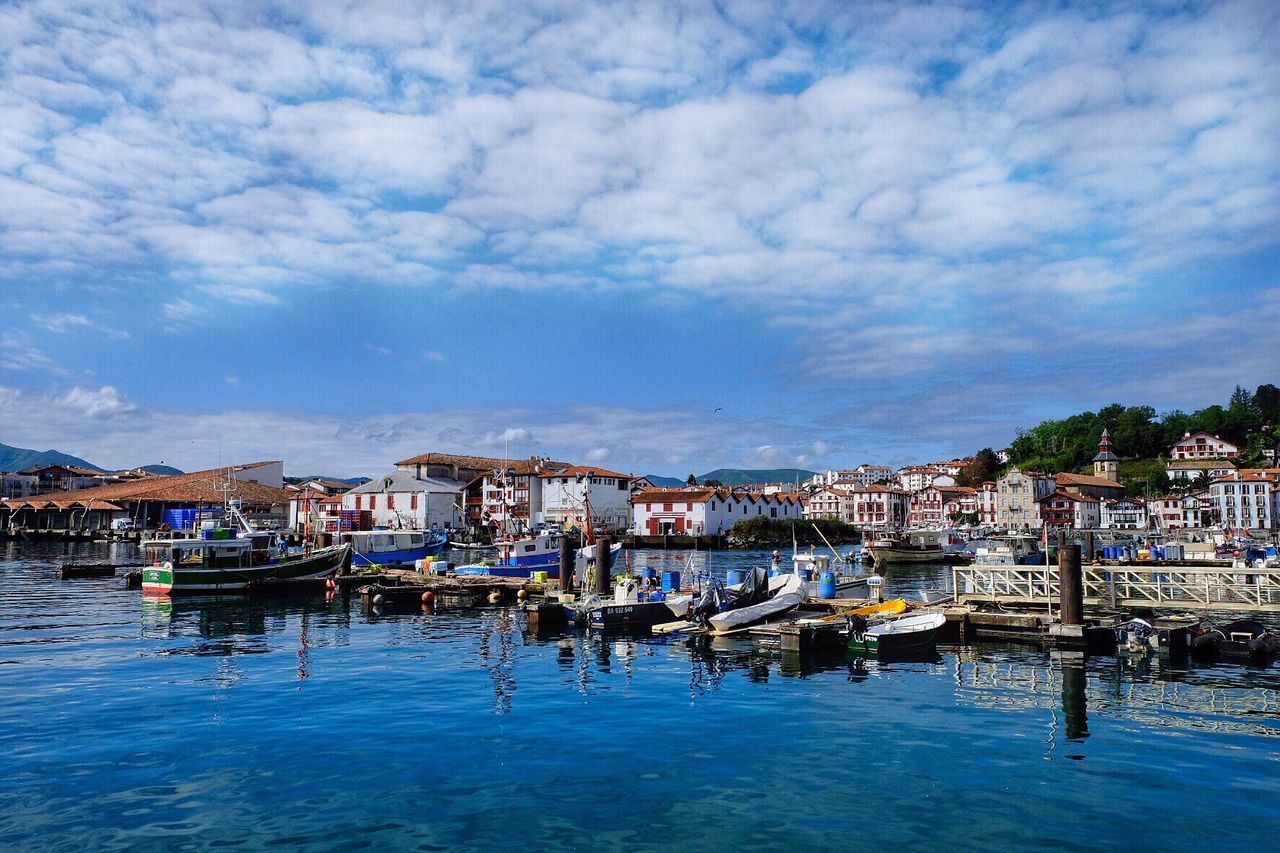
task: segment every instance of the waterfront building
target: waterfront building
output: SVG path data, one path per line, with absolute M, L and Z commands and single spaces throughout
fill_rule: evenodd
M 944 526 L 945 519 L 944 508 L 945 498 L 941 487 L 930 485 L 910 494 L 908 500 L 908 510 L 907 527 L 915 529 L 939 529 Z
M 1099 527 L 1110 529 L 1132 529 L 1145 530 L 1148 526 L 1148 507 L 1141 499 L 1135 498 L 1116 499 L 1108 498 L 1102 500 Z
M 1183 438 L 1172 446 L 1169 455 L 1172 460 L 1198 459 L 1221 459 L 1237 457 L 1239 453 L 1239 447 L 1223 439 L 1204 431 L 1186 432 Z
M 503 468 L 487 472 L 479 477 L 480 520 L 499 529 L 528 530 L 535 524 L 546 521 L 543 493 L 543 474 L 563 471 L 572 467 L 570 463 L 554 461 L 539 456 L 507 463 Z M 468 483 L 469 495 L 473 483 Z
M 1195 480 L 1202 474 L 1206 474 L 1210 480 L 1228 475 L 1236 470 L 1235 463 L 1225 459 L 1183 459 L 1169 461 L 1166 466 L 1166 473 L 1170 480 L 1180 480 L 1191 481 Z
M 1241 469 L 1214 480 L 1209 489 L 1211 511 L 1217 523 L 1233 530 L 1258 530 L 1273 531 L 1280 528 L 1280 468 L 1264 469 Z
M 344 510 L 370 511 L 373 526 L 411 530 L 450 529 L 464 524 L 460 498 L 467 484 L 456 480 L 432 477 L 417 477 L 405 470 L 398 469 L 352 489 L 342 496 L 342 506 Z
M 1057 487 L 1053 476 L 1045 473 L 1019 470 L 1015 465 L 997 481 L 996 526 L 1008 530 L 1025 530 L 1039 528 L 1042 523 L 1039 510 L 1039 501 L 1055 491 Z
M 997 522 L 997 511 L 998 491 L 996 481 L 984 481 L 976 490 L 976 500 L 980 526 L 995 526 Z
M 718 535 L 727 532 L 736 522 L 756 517 L 796 520 L 803 517 L 802 502 L 796 493 L 781 493 L 768 495 L 736 489 L 705 487 L 654 489 L 636 494 L 631 499 L 633 518 L 631 530 L 640 535 Z
M 805 518 L 823 518 L 843 521 L 847 523 L 854 523 L 854 495 L 856 487 L 850 484 L 836 484 L 816 491 L 810 495 L 804 509 Z
M 1041 523 L 1051 528 L 1096 529 L 1101 525 L 1101 499 L 1086 494 L 1056 490 L 1037 501 Z
M 221 507 L 227 498 L 239 500 L 245 515 L 252 521 L 264 524 L 274 523 L 282 526 L 287 523 L 289 501 L 294 493 L 283 490 L 283 461 L 265 461 L 170 476 L 150 475 L 92 487 L 8 500 L 11 526 L 32 529 L 107 529 L 115 518 L 127 517 L 139 528 L 154 528 L 166 522 L 166 511 Z
M 909 507 L 909 494 L 901 488 L 876 484 L 856 488 L 854 494 L 854 523 L 866 529 L 877 529 L 892 530 L 901 528 L 906 525 Z
M 594 525 L 610 531 L 621 531 L 630 527 L 632 518 L 630 482 L 631 476 L 591 466 L 573 466 L 560 470 L 544 471 L 537 475 L 541 481 L 541 515 L 533 520 L 566 525 L 580 523 L 584 517 L 586 499 L 589 495 Z
M 1164 495 L 1147 501 L 1146 505 L 1150 523 L 1162 530 L 1170 530 L 1186 528 L 1198 528 L 1204 526 L 1202 518 L 1204 511 L 1208 509 L 1208 492 L 1182 494 L 1172 494 Z
M 56 492 L 76 491 L 103 485 L 103 480 L 99 478 L 104 472 L 77 466 L 53 464 L 55 465 L 34 466 L 21 470 L 17 474 L 33 479 L 34 488 L 31 494 L 50 494 Z
M 37 493 L 37 478 L 31 475 L 15 473 L 0 472 L 0 499 L 29 497 Z
M 939 489 L 943 500 L 942 515 L 942 526 L 948 526 L 956 523 L 959 518 L 974 520 L 978 524 L 982 523 L 981 514 L 978 502 L 978 489 L 971 487 L 952 486 Z

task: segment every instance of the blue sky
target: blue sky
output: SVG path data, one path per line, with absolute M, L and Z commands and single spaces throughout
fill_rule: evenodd
M 1108 4 L 708 3 L 122 3 L 37 1 L 0 6 L 0 441 L 70 451 L 109 467 L 164 461 L 183 468 L 282 457 L 291 473 L 371 474 L 422 450 L 547 455 L 629 471 L 679 475 L 724 466 L 832 466 L 923 461 L 1008 443 L 1017 427 L 1115 401 L 1189 410 L 1226 399 L 1233 385 L 1280 381 L 1274 323 L 1280 300 L 1280 7 L 1266 2 Z

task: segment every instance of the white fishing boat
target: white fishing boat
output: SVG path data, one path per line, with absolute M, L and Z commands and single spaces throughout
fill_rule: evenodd
M 769 578 L 770 597 L 757 603 L 725 611 L 712 616 L 707 620 L 714 630 L 722 632 L 746 626 L 797 607 L 807 599 L 804 582 L 796 575 L 791 574 Z

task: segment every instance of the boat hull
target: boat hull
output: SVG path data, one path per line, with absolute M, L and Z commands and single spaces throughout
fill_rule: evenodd
M 876 566 L 910 563 L 939 563 L 944 561 L 944 553 L 941 548 L 920 550 L 914 549 L 886 548 L 868 548 L 868 552 L 871 556 Z
M 353 551 L 352 558 L 353 565 L 360 566 L 384 566 L 411 565 L 429 556 L 440 556 L 444 549 L 444 540 L 436 543 L 429 543 L 423 546 L 415 548 L 387 551 L 365 552 Z
M 511 563 L 493 565 L 477 564 L 460 566 L 455 569 L 457 575 L 481 575 L 528 579 L 533 571 L 546 571 L 549 579 L 559 579 L 559 552 L 514 557 Z M 614 544 L 610 551 L 610 570 L 614 567 L 621 549 L 621 544 Z M 578 558 L 581 563 L 594 558 L 594 549 L 580 549 Z
M 200 595 L 243 594 L 252 582 L 262 581 L 301 580 L 328 577 L 347 564 L 350 558 L 350 546 L 346 544 L 313 553 L 305 557 L 246 567 L 211 567 L 176 565 L 166 562 L 143 569 L 142 591 L 146 595 Z
M 945 617 L 939 616 L 913 617 L 873 627 L 861 632 L 850 633 L 847 645 L 848 650 L 858 653 L 873 654 L 882 657 L 893 655 L 912 655 L 936 651 L 937 636 L 945 621 Z
M 607 604 L 589 611 L 587 622 L 591 628 L 601 630 L 616 629 L 645 628 L 671 621 L 677 617 L 665 600 L 656 602 L 642 602 L 623 604 Z M 689 600 L 685 599 L 686 607 Z

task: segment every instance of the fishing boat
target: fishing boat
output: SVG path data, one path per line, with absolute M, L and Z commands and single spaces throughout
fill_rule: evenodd
M 410 565 L 429 556 L 439 556 L 447 543 L 447 536 L 437 531 L 375 529 L 371 531 L 354 531 L 342 535 L 345 542 L 349 541 L 352 547 L 352 564 L 360 566 L 387 566 Z
M 232 537 L 229 530 L 224 538 L 217 530 L 214 537 L 148 541 L 144 543 L 152 564 L 142 570 L 143 594 L 156 595 L 200 594 L 207 595 L 243 593 L 251 582 L 314 579 L 330 576 L 349 563 L 352 546 L 344 544 L 306 553 L 294 554 L 274 533 L 247 531 Z
M 936 650 L 937 633 L 947 620 L 943 613 L 924 613 L 869 625 L 864 617 L 849 617 L 847 646 L 849 650 L 882 656 L 926 653 Z
M 935 563 L 943 561 L 944 551 L 940 540 L 941 534 L 935 531 L 907 531 L 900 535 L 881 538 L 872 541 L 865 550 L 878 568 L 890 565 L 904 563 Z
M 747 626 L 757 622 L 793 609 L 804 603 L 807 597 L 804 582 L 793 574 L 768 579 L 768 597 L 756 602 L 735 607 L 709 616 L 708 623 L 716 632 L 724 632 Z
M 1210 628 L 1192 640 L 1192 654 L 1201 658 L 1210 658 L 1218 656 L 1247 659 L 1257 662 L 1264 662 L 1280 653 L 1280 635 L 1261 623 L 1250 620 L 1238 620 L 1216 628 Z
M 512 539 L 502 539 L 495 542 L 498 553 L 495 560 L 458 566 L 454 572 L 459 575 L 484 575 L 523 578 L 529 578 L 532 572 L 546 571 L 548 578 L 559 578 L 559 556 L 562 533 L 540 533 L 534 536 Z M 574 550 L 574 570 L 579 578 L 584 578 L 588 569 L 595 563 L 596 547 L 593 543 Z M 609 568 L 612 569 L 621 550 L 621 543 L 614 543 L 609 550 Z
M 1004 565 L 1029 565 L 1044 564 L 1044 555 L 1039 546 L 1039 539 L 1033 536 L 1021 535 L 1009 535 L 970 541 L 965 547 L 965 551 L 973 555 L 973 564 L 981 566 Z
M 585 624 L 594 629 L 621 629 L 644 628 L 684 617 L 688 611 L 693 596 L 646 590 L 633 576 L 620 577 L 614 591 L 613 602 L 606 602 L 594 594 L 580 604 L 565 604 L 566 614 L 570 621 L 576 624 Z

